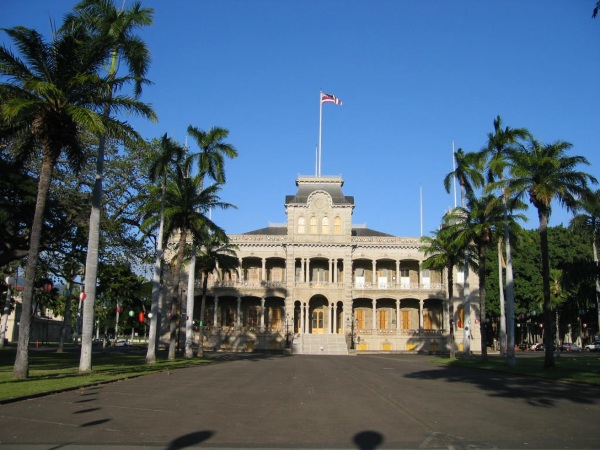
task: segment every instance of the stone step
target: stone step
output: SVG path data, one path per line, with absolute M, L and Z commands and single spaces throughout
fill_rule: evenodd
M 295 335 L 292 345 L 292 354 L 316 355 L 320 354 L 325 355 L 348 355 L 348 349 L 344 335 L 332 334 L 324 334 L 320 335 L 316 334 L 306 334 L 302 335 Z

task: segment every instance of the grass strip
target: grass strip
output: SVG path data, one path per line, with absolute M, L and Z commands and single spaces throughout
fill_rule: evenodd
M 0 403 L 4 403 L 25 397 L 29 397 L 134 377 L 167 370 L 171 370 L 193 366 L 208 362 L 208 360 L 195 358 L 191 359 L 180 358 L 173 360 L 167 360 L 166 354 L 158 353 L 156 364 L 147 364 L 145 360 L 146 354 L 145 350 L 137 350 L 116 351 L 112 349 L 102 352 L 94 352 L 92 356 L 92 372 L 80 374 L 79 369 L 80 352 L 76 349 L 70 349 L 62 353 L 58 353 L 53 349 L 29 349 L 29 379 L 13 379 L 12 374 L 15 357 L 15 348 L 0 350 Z
M 476 356 L 468 358 L 436 358 L 433 362 L 500 372 L 537 377 L 549 380 L 600 385 L 600 355 L 595 354 L 585 355 L 568 356 L 570 357 L 560 356 L 555 358 L 555 367 L 551 369 L 543 369 L 543 358 L 517 357 L 516 365 L 512 366 L 507 365 L 506 359 L 496 355 L 490 355 L 486 360 Z

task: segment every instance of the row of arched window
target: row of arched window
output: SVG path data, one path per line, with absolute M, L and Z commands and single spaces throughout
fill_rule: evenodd
M 304 216 L 298 217 L 298 225 L 297 230 L 298 234 L 342 234 L 342 219 L 337 215 L 333 220 L 333 227 L 330 226 L 329 217 L 325 216 L 321 218 L 320 225 L 318 222 L 318 218 L 315 216 L 311 216 L 308 220 L 308 225 Z

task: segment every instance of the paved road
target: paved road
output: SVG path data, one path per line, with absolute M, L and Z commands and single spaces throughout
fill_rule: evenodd
M 219 361 L 210 365 L 157 374 L 0 406 L 0 449 L 126 449 L 149 448 L 171 449 L 193 447 L 221 449 L 232 448 L 317 448 L 370 449 L 399 448 L 441 449 L 544 448 L 600 448 L 600 388 L 543 382 L 530 378 L 431 364 L 427 355 L 363 355 L 355 357 L 309 356 L 223 355 Z

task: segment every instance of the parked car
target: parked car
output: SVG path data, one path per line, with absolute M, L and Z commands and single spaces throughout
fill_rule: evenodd
M 585 346 L 585 351 L 600 351 L 600 341 L 595 341 Z
M 544 344 L 542 343 L 535 343 L 530 346 L 530 351 L 543 351 L 544 349 Z
M 573 352 L 581 352 L 582 350 L 582 348 L 575 344 L 571 343 L 564 343 L 560 346 L 560 350 L 562 351 Z
M 111 345 L 114 347 L 130 347 L 131 345 L 128 340 L 117 340 Z

